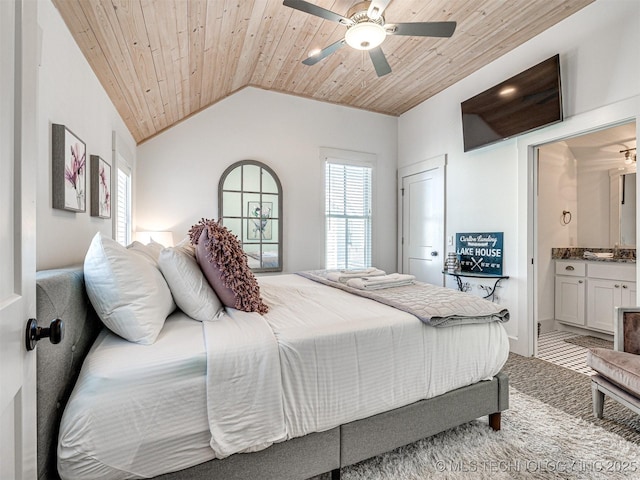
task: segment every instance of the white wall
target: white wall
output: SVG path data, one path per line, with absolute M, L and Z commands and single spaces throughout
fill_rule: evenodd
M 89 155 L 98 155 L 112 164 L 112 132 L 116 131 L 128 146 L 122 148 L 135 153 L 135 142 L 80 50 L 53 4 L 48 0 L 40 0 L 38 4 L 38 22 L 42 32 L 41 64 L 39 69 L 38 130 L 37 217 L 37 270 L 53 268 L 82 262 L 91 239 L 98 230 L 111 237 L 112 231 L 111 220 L 90 217 L 90 169 L 87 169 L 87 210 L 83 213 L 74 213 L 52 208 L 51 123 L 64 124 L 87 145 L 87 166 L 89 166 Z
M 580 217 L 578 208 L 577 169 L 577 163 L 571 151 L 564 142 L 558 142 L 541 147 L 539 151 L 538 200 L 538 228 L 537 232 L 538 250 L 538 320 L 554 320 L 555 275 L 554 264 L 551 258 L 551 248 L 556 247 L 577 246 L 577 234 Z M 562 211 L 571 211 L 571 221 L 567 224 L 562 222 Z
M 401 167 L 440 154 L 448 154 L 447 181 L 447 236 L 463 231 L 503 231 L 505 236 L 504 270 L 512 278 L 502 282 L 501 301 L 512 313 L 512 319 L 506 326 L 516 352 L 527 353 L 533 328 L 527 317 L 532 297 L 528 282 L 528 271 L 532 255 L 529 239 L 531 227 L 528 219 L 531 214 L 529 196 L 532 172 L 529 143 L 540 138 L 542 143 L 560 138 L 570 124 L 586 130 L 621 118 L 615 118 L 615 112 L 607 116 L 588 115 L 592 111 L 640 96 L 640 63 L 638 58 L 640 3 L 635 0 L 598 0 L 592 4 L 403 115 L 399 118 L 398 161 Z M 463 152 L 460 102 L 516 74 L 556 53 L 560 53 L 566 125 L 560 124 L 546 128 L 543 135 L 533 133 L 467 153 Z M 583 126 L 579 120 L 571 122 L 571 117 L 587 116 L 591 124 Z M 638 108 L 633 106 L 633 115 L 638 115 Z
M 397 118 L 253 88 L 246 88 L 139 146 L 135 185 L 136 189 L 136 225 L 138 230 L 170 230 L 177 241 L 186 235 L 190 227 L 203 217 L 218 218 L 217 187 L 221 174 L 232 163 L 245 159 L 258 160 L 270 166 L 279 177 L 283 187 L 284 209 L 284 269 L 289 272 L 324 267 L 323 170 L 319 148 L 325 147 L 371 153 L 377 155 L 377 166 L 374 177 L 373 263 L 389 271 L 396 271 L 396 210 L 395 193 L 397 130 Z

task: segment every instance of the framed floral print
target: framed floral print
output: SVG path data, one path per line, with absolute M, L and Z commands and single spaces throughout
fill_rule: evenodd
M 52 174 L 53 208 L 76 212 L 84 212 L 86 208 L 86 144 L 65 126 L 58 124 L 52 124 Z
M 271 202 L 248 201 L 247 218 L 247 238 L 250 240 L 272 240 L 272 223 L 271 219 L 273 207 Z
M 91 216 L 108 219 L 111 218 L 111 168 L 110 164 L 100 157 L 96 155 L 90 155 L 91 171 L 90 177 L 91 195 Z

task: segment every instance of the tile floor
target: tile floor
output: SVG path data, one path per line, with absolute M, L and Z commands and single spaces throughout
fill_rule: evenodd
M 538 353 L 537 358 L 571 369 L 586 375 L 592 375 L 596 372 L 586 365 L 586 358 L 587 348 L 565 342 L 564 340 L 571 337 L 580 336 L 570 332 L 558 331 L 553 331 L 540 334 L 538 341 Z

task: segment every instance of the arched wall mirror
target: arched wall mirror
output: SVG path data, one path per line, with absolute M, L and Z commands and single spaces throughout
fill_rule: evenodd
M 243 160 L 233 164 L 225 170 L 219 182 L 218 193 L 219 217 L 223 225 L 238 237 L 248 258 L 249 267 L 255 272 L 273 272 L 282 271 L 282 190 L 280 181 L 274 171 L 263 163 L 252 160 Z

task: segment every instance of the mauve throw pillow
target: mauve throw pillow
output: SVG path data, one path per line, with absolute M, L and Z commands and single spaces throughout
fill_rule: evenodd
M 191 241 L 195 245 L 196 259 L 209 283 L 221 301 L 226 306 L 249 312 L 257 312 L 264 315 L 268 310 L 268 306 L 262 301 L 257 280 L 248 266 L 247 258 L 242 249 L 239 240 L 227 229 L 216 221 L 204 219 L 192 227 L 189 233 Z
M 219 298 L 225 306 L 234 307 L 236 297 L 233 291 L 228 287 L 224 285 L 222 278 L 222 274 L 216 262 L 207 260 L 208 253 L 206 249 L 206 245 L 208 241 L 208 232 L 204 229 L 195 248 L 196 258 L 199 265 L 207 280 Z

